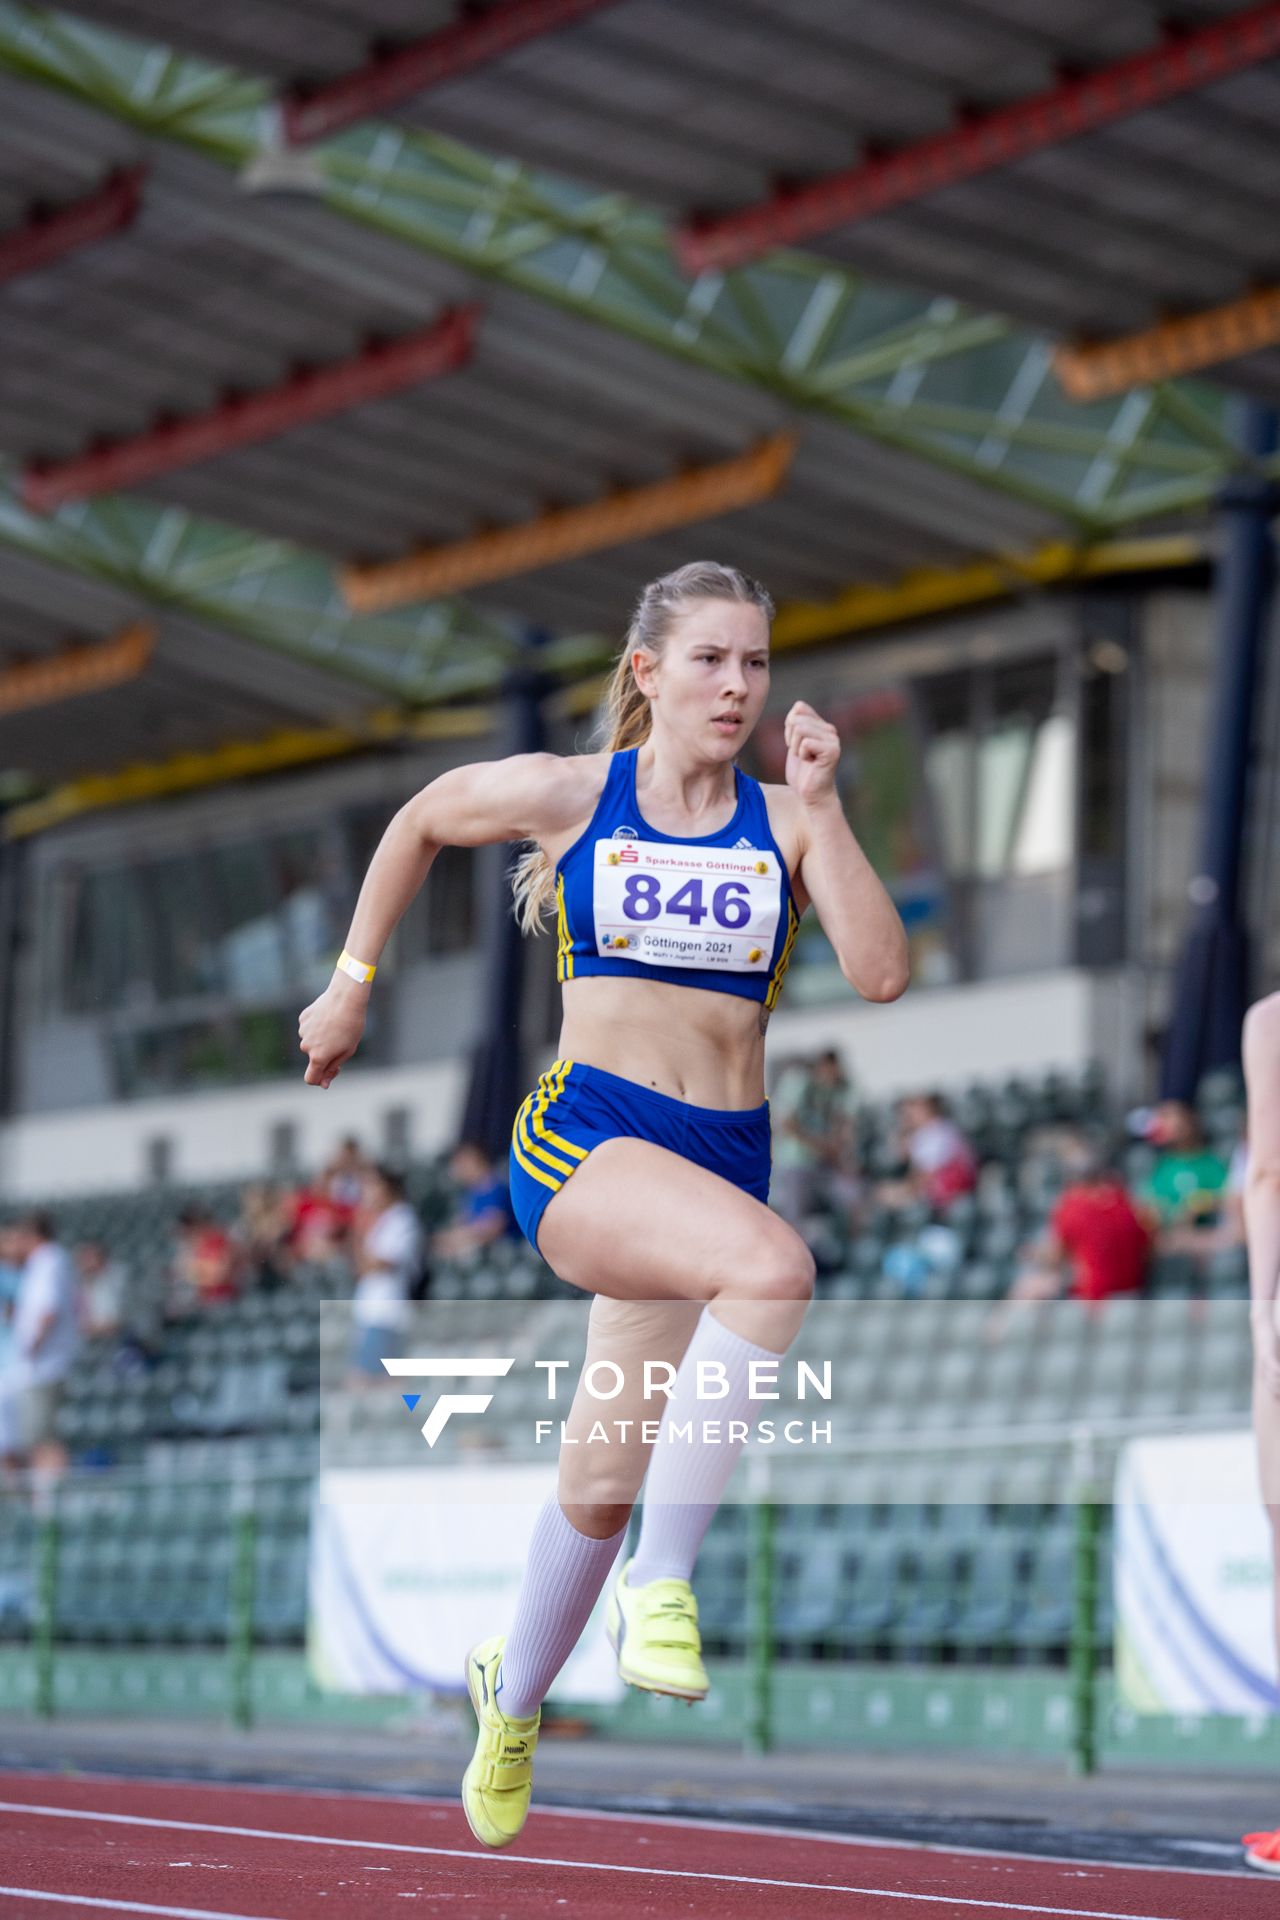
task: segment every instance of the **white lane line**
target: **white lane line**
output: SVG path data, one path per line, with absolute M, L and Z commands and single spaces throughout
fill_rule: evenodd
M 265 1920 L 265 1917 L 236 1914 L 223 1910 L 210 1910 L 118 1900 L 79 1894 L 62 1894 L 28 1888 L 0 1886 L 0 1895 L 109 1911 L 168 1917 L 172 1920 Z
M 1098 1909 L 1054 1906 L 820 1882 L 804 1882 L 756 1876 L 564 1859 L 548 1856 L 528 1856 L 290 1832 L 32 1804 L 0 1801 L 0 1811 L 148 1828 L 329 1847 L 491 1863 L 507 1862 L 612 1874 L 830 1893 L 978 1910 L 1056 1916 L 1061 1920 L 1178 1920 L 1178 1916 L 1122 1913 Z
M 977 1845 L 946 1841 L 857 1834 L 820 1828 L 643 1810 L 598 1809 L 537 1804 L 539 1824 L 555 1819 L 666 1826 L 694 1831 L 711 1831 L 818 1842 L 856 1848 L 937 1854 L 1139 1874 L 1178 1875 L 1185 1878 L 1254 1878 L 1250 1875 L 1199 1866 L 1104 1859 L 1096 1855 L 1073 1855 L 1025 1850 L 1009 1845 Z M 402 1805 L 416 1809 L 433 1808 L 458 1812 L 458 1796 L 387 1791 L 376 1788 L 300 1785 L 140 1774 L 128 1775 L 76 1768 L 75 1782 L 116 1787 L 140 1784 L 225 1795 L 252 1794 L 268 1797 Z M 1170 1846 L 1216 1852 L 1238 1862 L 1244 1855 L 1239 1844 L 1166 1841 Z M 0 1778 L 43 1783 L 50 1775 L 10 1769 L 0 1773 Z

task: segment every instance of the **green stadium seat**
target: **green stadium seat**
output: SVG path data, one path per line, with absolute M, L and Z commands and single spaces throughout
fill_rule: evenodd
M 809 1642 L 820 1640 L 834 1629 L 838 1615 L 841 1543 L 835 1534 L 816 1535 L 803 1549 L 778 1553 L 775 1576 L 774 1625 L 779 1640 Z
M 694 1587 L 698 1602 L 699 1620 L 704 1637 L 741 1646 L 746 1629 L 746 1597 L 749 1563 L 745 1548 L 713 1541 L 709 1536 L 704 1540 L 695 1572 Z
M 898 1655 L 918 1659 L 935 1656 L 947 1638 L 957 1611 L 957 1572 L 960 1561 L 959 1551 L 942 1530 L 932 1528 L 916 1532 L 896 1529 L 901 1553 L 897 1611 L 890 1630 L 890 1643 Z
M 1073 1587 L 1075 1552 L 1074 1526 L 1057 1523 L 1032 1540 L 1031 1567 L 1026 1590 L 1026 1603 L 1014 1625 L 1013 1642 L 1023 1656 L 1042 1658 L 1052 1654 L 1065 1655 L 1072 1627 L 1074 1607 Z
M 899 1541 L 891 1531 L 868 1535 L 861 1545 L 842 1554 L 834 1637 L 845 1651 L 864 1653 L 876 1644 L 887 1642 L 898 1614 L 898 1594 L 901 1566 Z
M 1020 1611 L 1023 1545 L 1017 1534 L 1010 1528 L 989 1528 L 961 1558 L 956 1613 L 949 1626 L 948 1637 L 954 1648 L 967 1653 L 1002 1653 L 1012 1645 L 1014 1628 Z

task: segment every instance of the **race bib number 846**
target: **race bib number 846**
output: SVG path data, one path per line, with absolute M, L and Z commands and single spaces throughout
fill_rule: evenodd
M 689 845 L 603 839 L 595 843 L 593 897 L 597 953 L 657 965 L 767 972 L 780 915 L 781 877 L 778 856 L 771 850 L 708 848 Z

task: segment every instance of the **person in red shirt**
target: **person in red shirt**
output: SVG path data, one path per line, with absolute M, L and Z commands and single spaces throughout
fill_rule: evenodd
M 171 1274 L 171 1287 L 166 1317 L 180 1318 L 198 1306 L 237 1299 L 240 1288 L 240 1257 L 231 1234 L 215 1221 L 206 1208 L 192 1205 L 185 1208 L 178 1217 L 178 1243 Z
M 1063 1190 L 1043 1234 L 1027 1249 L 1027 1261 L 1008 1296 L 1017 1300 L 1067 1297 L 1095 1303 L 1114 1295 L 1142 1291 L 1151 1248 L 1151 1232 L 1118 1174 L 1096 1155 L 1082 1164 L 1075 1179 Z
M 306 1263 L 325 1266 L 345 1258 L 357 1209 L 342 1193 L 340 1180 L 331 1169 L 326 1169 L 312 1184 L 300 1190 L 294 1199 L 289 1248 L 295 1257 Z

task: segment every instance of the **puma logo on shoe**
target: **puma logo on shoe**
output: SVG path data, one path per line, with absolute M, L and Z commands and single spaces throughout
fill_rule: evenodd
M 477 1660 L 473 1664 L 480 1678 L 483 1704 L 487 1707 L 489 1703 L 489 1695 L 485 1670 L 483 1663 Z

